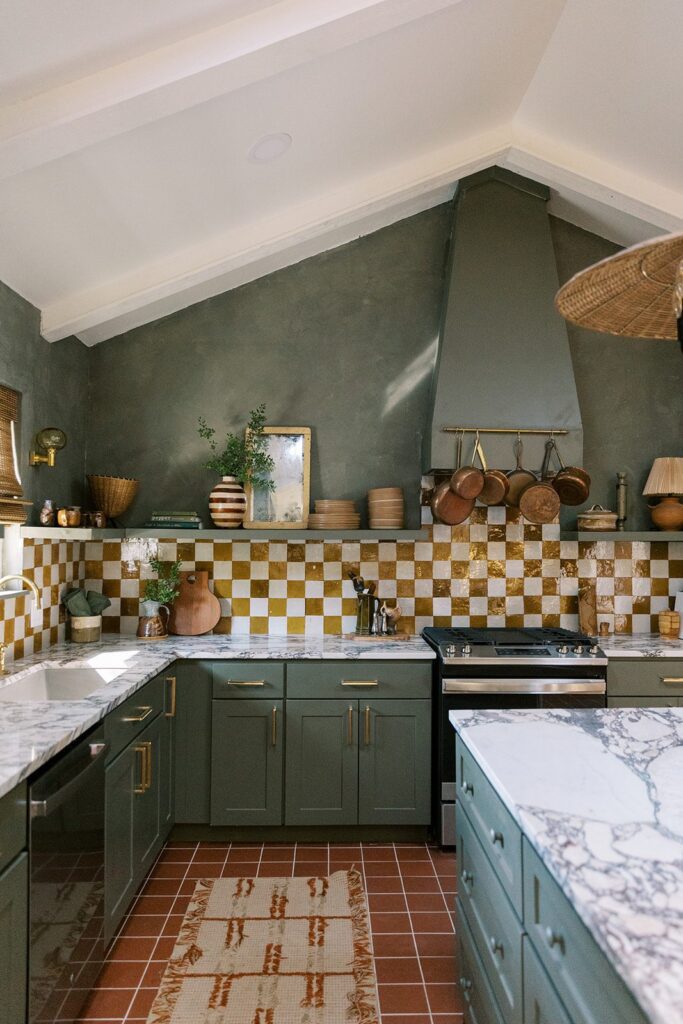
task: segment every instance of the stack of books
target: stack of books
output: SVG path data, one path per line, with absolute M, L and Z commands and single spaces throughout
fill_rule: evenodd
M 195 511 L 153 511 L 150 518 L 145 524 L 145 528 L 168 529 L 200 529 L 204 526 L 199 516 Z

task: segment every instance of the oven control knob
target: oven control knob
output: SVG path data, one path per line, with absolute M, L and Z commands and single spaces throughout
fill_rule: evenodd
M 557 653 L 561 655 L 565 655 L 569 653 L 569 649 L 568 645 L 564 644 L 561 645 L 557 647 Z
M 596 655 L 600 653 L 600 649 L 598 645 L 594 644 L 589 647 L 589 654 L 594 655 Z
M 451 658 L 456 656 L 456 649 L 454 645 L 450 644 L 445 648 L 445 653 L 446 657 Z
M 584 653 L 584 649 L 583 645 L 578 644 L 580 645 L 576 645 L 573 649 L 573 653 L 577 655 L 580 655 Z
M 466 656 L 471 654 L 472 652 L 472 648 L 470 644 L 465 644 L 462 649 L 462 654 Z

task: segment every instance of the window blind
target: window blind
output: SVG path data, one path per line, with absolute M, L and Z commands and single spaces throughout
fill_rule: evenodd
M 28 510 L 32 503 L 20 500 L 23 493 L 19 472 L 17 453 L 17 443 L 20 396 L 15 390 L 0 384 L 0 523 L 22 523 L 26 521 Z

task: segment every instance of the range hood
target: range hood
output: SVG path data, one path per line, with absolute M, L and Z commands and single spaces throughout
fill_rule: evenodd
M 462 179 L 456 190 L 442 320 L 432 388 L 429 421 L 423 447 L 423 467 L 426 472 L 452 469 L 455 462 L 455 434 L 444 432 L 443 427 L 562 428 L 569 434 L 558 439 L 565 463 L 582 465 L 583 445 L 581 418 L 565 323 L 553 306 L 559 284 L 546 206 L 550 191 L 543 185 L 496 167 Z M 512 435 L 481 435 L 488 465 L 508 470 L 514 463 Z M 537 471 L 542 461 L 545 437 L 524 436 L 524 465 Z M 464 452 L 468 461 L 473 439 L 466 434 Z

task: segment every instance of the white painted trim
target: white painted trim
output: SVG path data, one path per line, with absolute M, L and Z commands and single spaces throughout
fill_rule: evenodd
M 185 251 L 128 276 L 70 296 L 43 309 L 41 333 L 50 342 L 75 334 L 92 345 L 143 323 L 286 266 L 449 199 L 458 178 L 501 161 L 507 150 L 507 136 L 498 130 L 452 147 L 432 153 L 356 182 L 336 192 L 313 199 L 192 250 Z
M 207 101 L 358 42 L 455 5 L 463 0 L 282 0 L 246 16 L 0 109 L 0 179 L 11 176 L 140 126 Z

